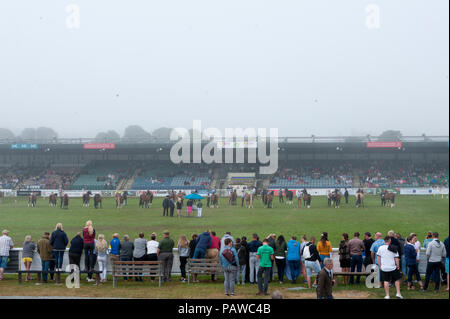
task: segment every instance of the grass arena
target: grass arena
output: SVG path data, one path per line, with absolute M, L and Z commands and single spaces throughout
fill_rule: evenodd
M 133 241 L 141 231 L 145 233 L 147 239 L 152 232 L 158 233 L 158 240 L 164 230 L 169 230 L 172 238 L 176 241 L 182 233 L 190 238 L 192 234 L 199 234 L 208 229 L 214 230 L 220 238 L 225 232 L 230 231 L 234 238 L 245 236 L 249 238 L 256 232 L 262 239 L 272 233 L 290 238 L 294 234 L 298 238 L 304 234 L 318 238 L 322 232 L 328 232 L 332 247 L 337 247 L 341 239 L 341 233 L 366 232 L 381 232 L 384 236 L 391 228 L 405 237 L 412 232 L 417 233 L 422 243 L 427 231 L 436 231 L 440 233 L 442 240 L 449 234 L 448 196 L 419 196 L 397 195 L 395 207 L 382 207 L 379 196 L 367 195 L 365 201 L 365 207 L 355 207 L 355 198 L 351 196 L 349 204 L 342 203 L 340 208 L 328 207 L 327 198 L 322 196 L 313 197 L 310 209 L 278 202 L 278 197 L 275 197 L 272 209 L 265 208 L 260 200 L 256 200 L 253 208 L 241 208 L 239 199 L 236 206 L 229 206 L 227 197 L 219 200 L 220 208 L 208 208 L 204 205 L 202 218 L 186 217 L 186 211 L 184 207 L 182 217 L 163 217 L 162 198 L 156 198 L 148 209 L 138 207 L 139 199 L 130 197 L 126 206 L 116 210 L 114 198 L 103 198 L 103 209 L 95 209 L 91 206 L 83 207 L 81 198 L 71 198 L 68 209 L 49 207 L 48 199 L 38 198 L 36 207 L 29 207 L 27 198 L 5 197 L 0 205 L 0 228 L 8 229 L 16 247 L 21 247 L 26 235 L 31 235 L 36 243 L 44 232 L 53 232 L 56 223 L 62 223 L 65 231 L 70 239 L 81 230 L 87 220 L 91 220 L 98 234 L 104 234 L 106 239 L 110 240 L 113 233 L 128 234 Z M 97 288 L 82 280 L 81 288 L 75 292 L 63 286 L 48 285 L 44 287 L 35 287 L 33 282 L 17 285 L 17 275 L 6 275 L 7 280 L 0 283 L 0 295 L 78 296 L 150 298 L 221 298 L 223 294 L 223 281 L 211 282 L 206 275 L 199 284 L 186 285 L 175 280 L 160 287 L 146 283 L 127 282 L 114 289 L 110 280 Z M 336 290 L 336 298 L 378 298 L 383 296 L 383 289 L 368 289 L 363 284 L 356 286 L 337 285 Z M 286 298 L 315 298 L 315 291 L 306 289 L 295 291 L 287 290 L 295 287 L 304 286 L 301 279 L 299 284 L 286 283 L 281 285 L 274 281 L 270 286 L 270 290 L 280 289 Z M 403 290 L 404 298 L 448 298 L 448 293 L 442 290 L 439 294 L 422 293 L 418 291 L 408 291 Z M 256 288 L 250 284 L 236 287 L 237 298 L 253 298 Z

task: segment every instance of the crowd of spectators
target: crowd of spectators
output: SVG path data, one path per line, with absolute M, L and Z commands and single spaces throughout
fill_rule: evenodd
M 109 244 L 105 235 L 97 233 L 91 221 L 87 221 L 85 227 L 70 240 L 69 259 L 70 263 L 80 267 L 81 257 L 84 252 L 84 264 L 88 274 L 88 282 L 94 281 L 92 277 L 95 266 L 99 267 L 101 283 L 107 282 L 107 264 L 116 261 L 161 261 L 163 281 L 172 281 L 173 249 L 178 248 L 181 275 L 180 282 L 186 282 L 186 265 L 188 259 L 217 259 L 221 264 L 224 271 L 224 282 L 225 296 L 235 296 L 235 284 L 255 283 L 258 287 L 257 295 L 268 295 L 268 285 L 274 278 L 274 263 L 277 267 L 277 275 L 280 285 L 284 283 L 288 268 L 290 280 L 295 284 L 303 275 L 303 282 L 309 288 L 315 288 L 319 299 L 333 299 L 331 289 L 338 281 L 334 279 L 331 243 L 327 232 L 323 232 L 318 240 L 313 236 L 302 235 L 299 242 L 295 235 L 286 240 L 283 235 L 269 234 L 262 242 L 255 232 L 248 241 L 246 235 L 235 239 L 229 231 L 219 238 L 214 231 L 207 230 L 199 235 L 193 233 L 190 239 L 184 233 L 176 241 L 170 237 L 169 231 L 164 231 L 161 239 L 153 232 L 148 241 L 142 231 L 133 242 L 127 234 L 122 237 L 117 233 L 113 234 Z M 376 264 L 379 268 L 379 286 L 374 288 L 384 288 L 388 300 L 390 286 L 395 285 L 397 298 L 402 298 L 400 279 L 407 277 L 407 289 L 410 290 L 419 285 L 422 291 L 427 291 L 431 280 L 435 282 L 434 288 L 437 293 L 443 280 L 441 275 L 446 273 L 447 291 L 449 290 L 449 241 L 448 237 L 442 243 L 437 232 L 429 232 L 422 247 L 426 248 L 427 265 L 424 285 L 418 270 L 421 246 L 417 234 L 412 233 L 406 238 L 390 229 L 385 236 L 380 232 L 376 232 L 373 239 L 370 232 L 364 233 L 364 238 L 360 240 L 360 232 L 355 232 L 350 240 L 348 233 L 343 233 L 338 252 L 341 272 L 360 272 L 369 265 Z M 63 256 L 69 241 L 62 224 L 58 223 L 52 233 L 46 231 L 36 245 L 28 234 L 23 244 L 23 261 L 28 271 L 36 253 L 40 255 L 43 272 L 42 276 L 44 284 L 48 282 L 47 273 L 52 268 L 62 272 Z M 7 265 L 10 250 L 14 245 L 8 231 L 4 230 L 0 239 L 0 281 Z M 343 279 L 342 285 L 360 285 L 360 276 L 350 275 L 349 280 Z M 134 281 L 142 281 L 142 277 L 135 275 Z M 217 277 L 213 274 L 211 280 L 216 281 Z M 31 275 L 27 275 L 27 281 L 32 280 Z M 193 283 L 199 282 L 195 275 Z M 133 279 L 125 276 L 124 280 Z

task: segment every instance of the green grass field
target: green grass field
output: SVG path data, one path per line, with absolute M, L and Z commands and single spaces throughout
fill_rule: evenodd
M 366 208 L 355 208 L 353 197 L 348 205 L 344 204 L 338 209 L 328 207 L 326 197 L 314 197 L 310 209 L 303 208 L 298 209 L 275 200 L 273 209 L 264 208 L 260 202 L 256 202 L 254 210 L 237 206 L 228 206 L 225 198 L 221 199 L 220 208 L 203 208 L 203 218 L 172 217 L 163 217 L 161 199 L 156 199 L 150 209 L 139 209 L 137 199 L 129 199 L 128 206 L 121 209 L 115 209 L 115 202 L 111 199 L 104 199 L 103 209 L 86 208 L 81 206 L 81 198 L 71 198 L 68 211 L 59 208 L 49 207 L 46 200 L 39 199 L 36 208 L 27 207 L 27 200 L 23 198 L 16 199 L 6 198 L 0 206 L 0 228 L 9 230 L 16 247 L 21 247 L 25 236 L 29 234 L 37 241 L 45 231 L 51 232 L 55 227 L 56 223 L 61 222 L 70 239 L 84 227 L 86 220 L 92 220 L 98 234 L 103 233 L 108 240 L 117 231 L 121 236 L 127 234 L 132 238 L 136 238 L 138 233 L 142 231 L 148 236 L 151 232 L 157 232 L 159 236 L 166 229 L 170 231 L 172 237 L 177 239 L 180 234 L 185 234 L 189 237 L 194 233 L 200 233 L 208 229 L 215 230 L 219 237 L 228 230 L 235 237 L 247 236 L 249 239 L 254 232 L 261 237 L 266 237 L 269 233 L 282 234 L 287 238 L 295 234 L 298 238 L 303 234 L 319 238 L 322 232 L 327 231 L 333 247 L 337 247 L 343 232 L 351 234 L 357 230 L 361 233 L 381 231 L 384 235 L 390 228 L 406 237 L 411 231 L 418 234 L 421 242 L 427 231 L 438 231 L 443 239 L 447 237 L 449 232 L 449 203 L 447 198 L 427 196 L 397 196 L 395 208 L 381 207 L 378 197 L 366 197 Z
M 137 199 L 130 199 L 127 207 L 115 210 L 115 202 L 111 199 L 105 199 L 103 209 L 83 208 L 79 198 L 71 198 L 68 210 L 49 207 L 46 200 L 40 199 L 36 208 L 28 208 L 26 198 L 5 198 L 0 206 L 0 228 L 9 230 L 16 247 L 21 247 L 25 236 L 30 234 L 36 242 L 45 231 L 51 232 L 58 221 L 62 223 L 70 239 L 84 226 L 86 220 L 92 220 L 98 234 L 104 233 L 109 241 L 112 234 L 118 232 L 122 237 L 125 233 L 134 239 L 141 230 L 147 236 L 152 232 L 157 232 L 160 238 L 163 230 L 169 230 L 173 238 L 177 238 L 181 234 L 191 235 L 208 229 L 215 230 L 219 236 L 229 230 L 234 237 L 249 236 L 256 231 L 263 238 L 270 233 L 283 234 L 286 238 L 295 235 L 299 238 L 302 234 L 313 235 L 318 238 L 323 231 L 327 231 L 333 247 L 337 247 L 343 232 L 373 232 L 379 231 L 385 234 L 390 228 L 406 236 L 412 232 L 417 232 L 422 242 L 427 231 L 438 231 L 443 239 L 449 235 L 449 203 L 447 198 L 424 196 L 398 196 L 394 208 L 380 207 L 379 197 L 366 197 L 366 208 L 355 208 L 353 197 L 349 205 L 342 204 L 340 209 L 328 208 L 326 197 L 313 197 L 312 208 L 298 208 L 278 203 L 277 197 L 273 209 L 266 209 L 257 201 L 254 209 L 250 209 L 227 205 L 227 199 L 222 198 L 220 208 L 211 209 L 203 208 L 203 218 L 177 218 L 163 217 L 161 199 L 156 199 L 150 209 L 139 209 Z M 223 298 L 223 281 L 210 282 L 209 277 L 201 278 L 201 283 L 188 285 L 175 281 L 165 284 L 159 289 L 156 284 L 128 282 L 121 282 L 118 288 L 112 289 L 111 276 L 108 282 L 97 287 L 83 280 L 81 289 L 74 290 L 52 284 L 36 287 L 33 282 L 18 284 L 16 275 L 7 275 L 5 280 L 0 283 L 0 296 L 55 296 L 98 297 L 159 298 Z M 368 289 L 362 284 L 358 286 L 350 286 L 339 284 L 334 289 L 335 298 L 381 298 L 385 295 L 383 289 Z M 290 291 L 287 289 L 306 285 L 274 282 L 270 285 L 269 293 L 279 289 L 285 298 L 316 298 L 313 290 Z M 402 293 L 405 298 L 448 298 L 448 293 L 442 289 L 438 295 L 430 292 L 409 291 L 403 286 Z M 236 286 L 236 298 L 256 298 L 257 289 L 254 285 Z

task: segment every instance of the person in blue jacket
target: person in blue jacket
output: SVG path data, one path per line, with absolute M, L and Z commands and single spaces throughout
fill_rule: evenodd
M 292 236 L 291 240 L 288 242 L 287 247 L 288 251 L 287 258 L 287 264 L 290 270 L 291 278 L 292 283 L 296 283 L 297 278 L 299 277 L 300 271 L 300 243 L 296 240 L 296 236 Z
M 416 279 L 422 289 L 423 286 L 418 268 L 417 259 L 417 253 L 415 245 L 414 245 L 417 240 L 416 236 L 411 235 L 407 237 L 407 242 L 404 248 L 404 253 L 406 266 L 408 270 L 408 290 L 414 289 L 413 277 L 415 274 Z

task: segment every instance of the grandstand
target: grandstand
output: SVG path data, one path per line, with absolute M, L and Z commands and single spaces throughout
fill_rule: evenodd
M 259 188 L 282 189 L 343 188 L 448 187 L 448 137 L 405 137 L 400 142 L 401 147 L 368 147 L 365 138 L 310 138 L 279 138 L 279 169 L 274 175 L 259 175 L 259 164 L 173 164 L 168 157 L 172 143 L 155 141 L 129 141 L 116 143 L 112 149 L 94 149 L 82 147 L 90 141 L 82 140 L 62 140 L 55 142 L 41 144 L 35 149 L 12 149 L 11 144 L 0 140 L 0 189 L 21 189 L 25 188 L 79 190 L 150 190 L 161 191 L 173 189 L 180 190 L 200 190 L 237 188 L 253 186 Z

